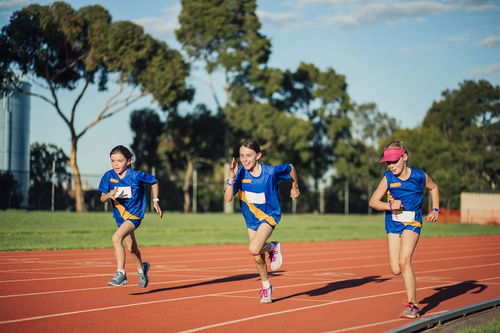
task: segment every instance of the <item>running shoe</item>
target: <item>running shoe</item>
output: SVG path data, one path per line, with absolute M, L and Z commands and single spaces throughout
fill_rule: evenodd
M 128 282 L 126 275 L 126 274 L 117 271 L 114 275 L 112 279 L 108 282 L 108 285 L 115 286 L 117 287 L 120 286 L 127 284 Z
M 272 286 L 268 287 L 270 288 L 264 288 L 260 289 L 259 293 L 260 297 L 260 303 L 272 303 Z
M 141 288 L 146 288 L 149 282 L 148 273 L 148 272 L 150 268 L 150 263 L 148 262 L 143 262 L 143 273 L 138 273 L 138 277 L 139 285 Z
M 280 247 L 280 243 L 278 242 L 270 242 L 275 245 L 273 250 L 269 252 L 269 256 L 271 265 L 271 270 L 273 271 L 277 270 L 281 267 L 282 263 L 282 257 Z
M 400 317 L 401 318 L 407 318 L 414 319 L 419 317 L 420 315 L 420 310 L 417 305 L 411 302 L 406 303 L 406 301 L 403 301 L 404 306 L 405 304 L 405 309 L 401 312 Z

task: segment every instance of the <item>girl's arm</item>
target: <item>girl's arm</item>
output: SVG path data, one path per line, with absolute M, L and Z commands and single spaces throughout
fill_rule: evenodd
M 155 209 L 156 212 L 160 214 L 160 218 L 162 218 L 163 214 L 163 212 L 159 204 L 159 186 L 157 181 L 156 183 L 152 184 L 152 195 L 153 205 Z
M 388 186 L 386 177 L 382 177 L 382 178 L 374 192 L 371 197 L 369 202 L 369 206 L 374 209 L 379 211 L 386 210 L 397 210 L 403 207 L 400 200 L 396 200 L 390 203 L 382 201 L 383 196 L 386 194 Z
M 291 169 L 290 174 L 290 176 L 292 180 L 292 184 L 290 195 L 290 197 L 294 200 L 298 198 L 300 194 L 298 179 L 297 173 L 296 170 L 292 164 L 290 164 Z
M 426 174 L 425 173 L 426 182 L 425 186 L 429 191 L 431 197 L 432 203 L 432 210 L 428 215 L 426 219 L 432 222 L 436 222 L 438 219 L 439 215 L 439 192 L 437 184 Z M 434 211 L 437 209 L 438 211 Z

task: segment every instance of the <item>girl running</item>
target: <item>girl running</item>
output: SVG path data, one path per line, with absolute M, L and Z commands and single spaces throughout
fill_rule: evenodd
M 110 200 L 113 206 L 113 213 L 118 229 L 112 236 L 112 240 L 115 251 L 115 255 L 117 264 L 117 270 L 113 277 L 107 284 L 114 286 L 122 286 L 128 282 L 125 270 L 125 250 L 123 244 L 124 241 L 126 249 L 133 255 L 138 271 L 138 279 L 140 287 L 146 288 L 149 282 L 148 273 L 150 267 L 150 263 L 142 261 L 141 255 L 136 240 L 134 232 L 140 225 L 145 213 L 147 203 L 143 183 L 152 184 L 153 204 L 156 211 L 162 219 L 163 213 L 159 205 L 159 197 L 158 199 L 159 187 L 156 178 L 152 175 L 144 172 L 131 169 L 132 153 L 126 147 L 119 145 L 111 150 L 110 154 L 112 169 L 106 172 L 101 179 L 99 186 L 99 190 L 101 193 L 101 203 Z
M 279 242 L 267 242 L 275 227 L 281 219 L 281 211 L 278 185 L 282 180 L 291 179 L 292 183 L 290 197 L 295 200 L 300 194 L 296 169 L 290 164 L 271 166 L 259 163 L 262 153 L 259 145 L 255 139 L 247 139 L 240 144 L 239 155 L 242 166 L 238 168 L 238 164 L 233 157 L 229 170 L 229 174 L 224 191 L 224 198 L 227 202 L 231 202 L 237 193 L 239 199 L 241 210 L 247 226 L 249 241 L 249 252 L 254 258 L 262 284 L 260 292 L 260 303 L 272 303 L 272 287 L 269 280 L 265 257 L 268 252 L 272 271 L 277 270 L 281 267 L 282 259 Z
M 419 318 L 419 309 L 416 297 L 416 279 L 411 264 L 412 256 L 417 244 L 422 226 L 422 209 L 424 187 L 429 190 L 432 201 L 432 210 L 425 219 L 434 222 L 438 220 L 439 210 L 439 194 L 438 187 L 428 175 L 422 170 L 409 168 L 407 164 L 409 157 L 408 149 L 399 141 L 393 141 L 384 149 L 384 153 L 380 163 L 387 163 L 387 170 L 373 194 L 369 202 L 370 207 L 377 210 L 385 210 L 385 226 L 387 235 L 389 255 L 391 270 L 394 275 L 402 275 L 404 283 L 407 299 L 403 301 L 405 307 L 399 316 L 403 318 Z M 381 199 L 387 193 L 387 202 Z

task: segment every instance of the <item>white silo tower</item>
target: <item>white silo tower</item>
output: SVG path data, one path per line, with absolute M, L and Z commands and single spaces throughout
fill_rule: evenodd
M 10 171 L 14 176 L 19 186 L 20 193 L 23 195 L 21 206 L 28 207 L 28 198 L 30 162 L 30 95 L 24 94 L 18 91 L 15 91 L 8 94 L 1 96 L 0 101 L 0 171 Z M 25 91 L 30 91 L 31 85 L 23 81 L 21 88 Z

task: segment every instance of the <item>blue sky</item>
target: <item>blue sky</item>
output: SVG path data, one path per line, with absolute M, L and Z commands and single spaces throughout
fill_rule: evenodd
M 441 98 L 441 92 L 447 89 L 456 89 L 463 80 L 485 79 L 495 85 L 500 85 L 500 1 L 470 0 L 391 1 L 385 0 L 258 0 L 258 14 L 262 23 L 262 33 L 272 40 L 272 53 L 269 66 L 294 70 L 302 62 L 312 63 L 322 69 L 331 68 L 347 77 L 349 95 L 357 104 L 375 102 L 380 110 L 399 120 L 403 127 L 414 127 L 420 124 L 426 112 L 433 103 Z M 178 0 L 144 0 L 140 1 L 104 0 L 99 1 L 77 0 L 68 2 L 75 8 L 97 3 L 105 7 L 115 20 L 130 20 L 143 26 L 148 33 L 167 42 L 170 47 L 180 49 L 173 32 L 178 26 L 177 17 L 181 8 Z M 82 174 L 100 174 L 109 168 L 108 151 L 117 144 L 129 145 L 132 141 L 132 135 L 128 125 L 129 111 L 147 106 L 155 108 L 155 104 L 148 98 L 92 128 L 80 141 L 78 158 Z M 62 121 L 45 102 L 32 98 L 31 142 L 55 143 L 69 153 L 69 133 Z M 94 118 L 108 96 L 91 92 L 83 101 L 78 120 L 80 129 Z M 0 26 L 6 25 L 12 12 L 32 3 L 48 4 L 52 1 L 0 0 Z M 202 71 L 195 71 L 189 82 L 197 88 L 196 102 L 204 102 L 213 107 L 213 102 L 208 91 L 207 78 Z M 73 93 L 63 95 L 68 106 L 75 97 Z

